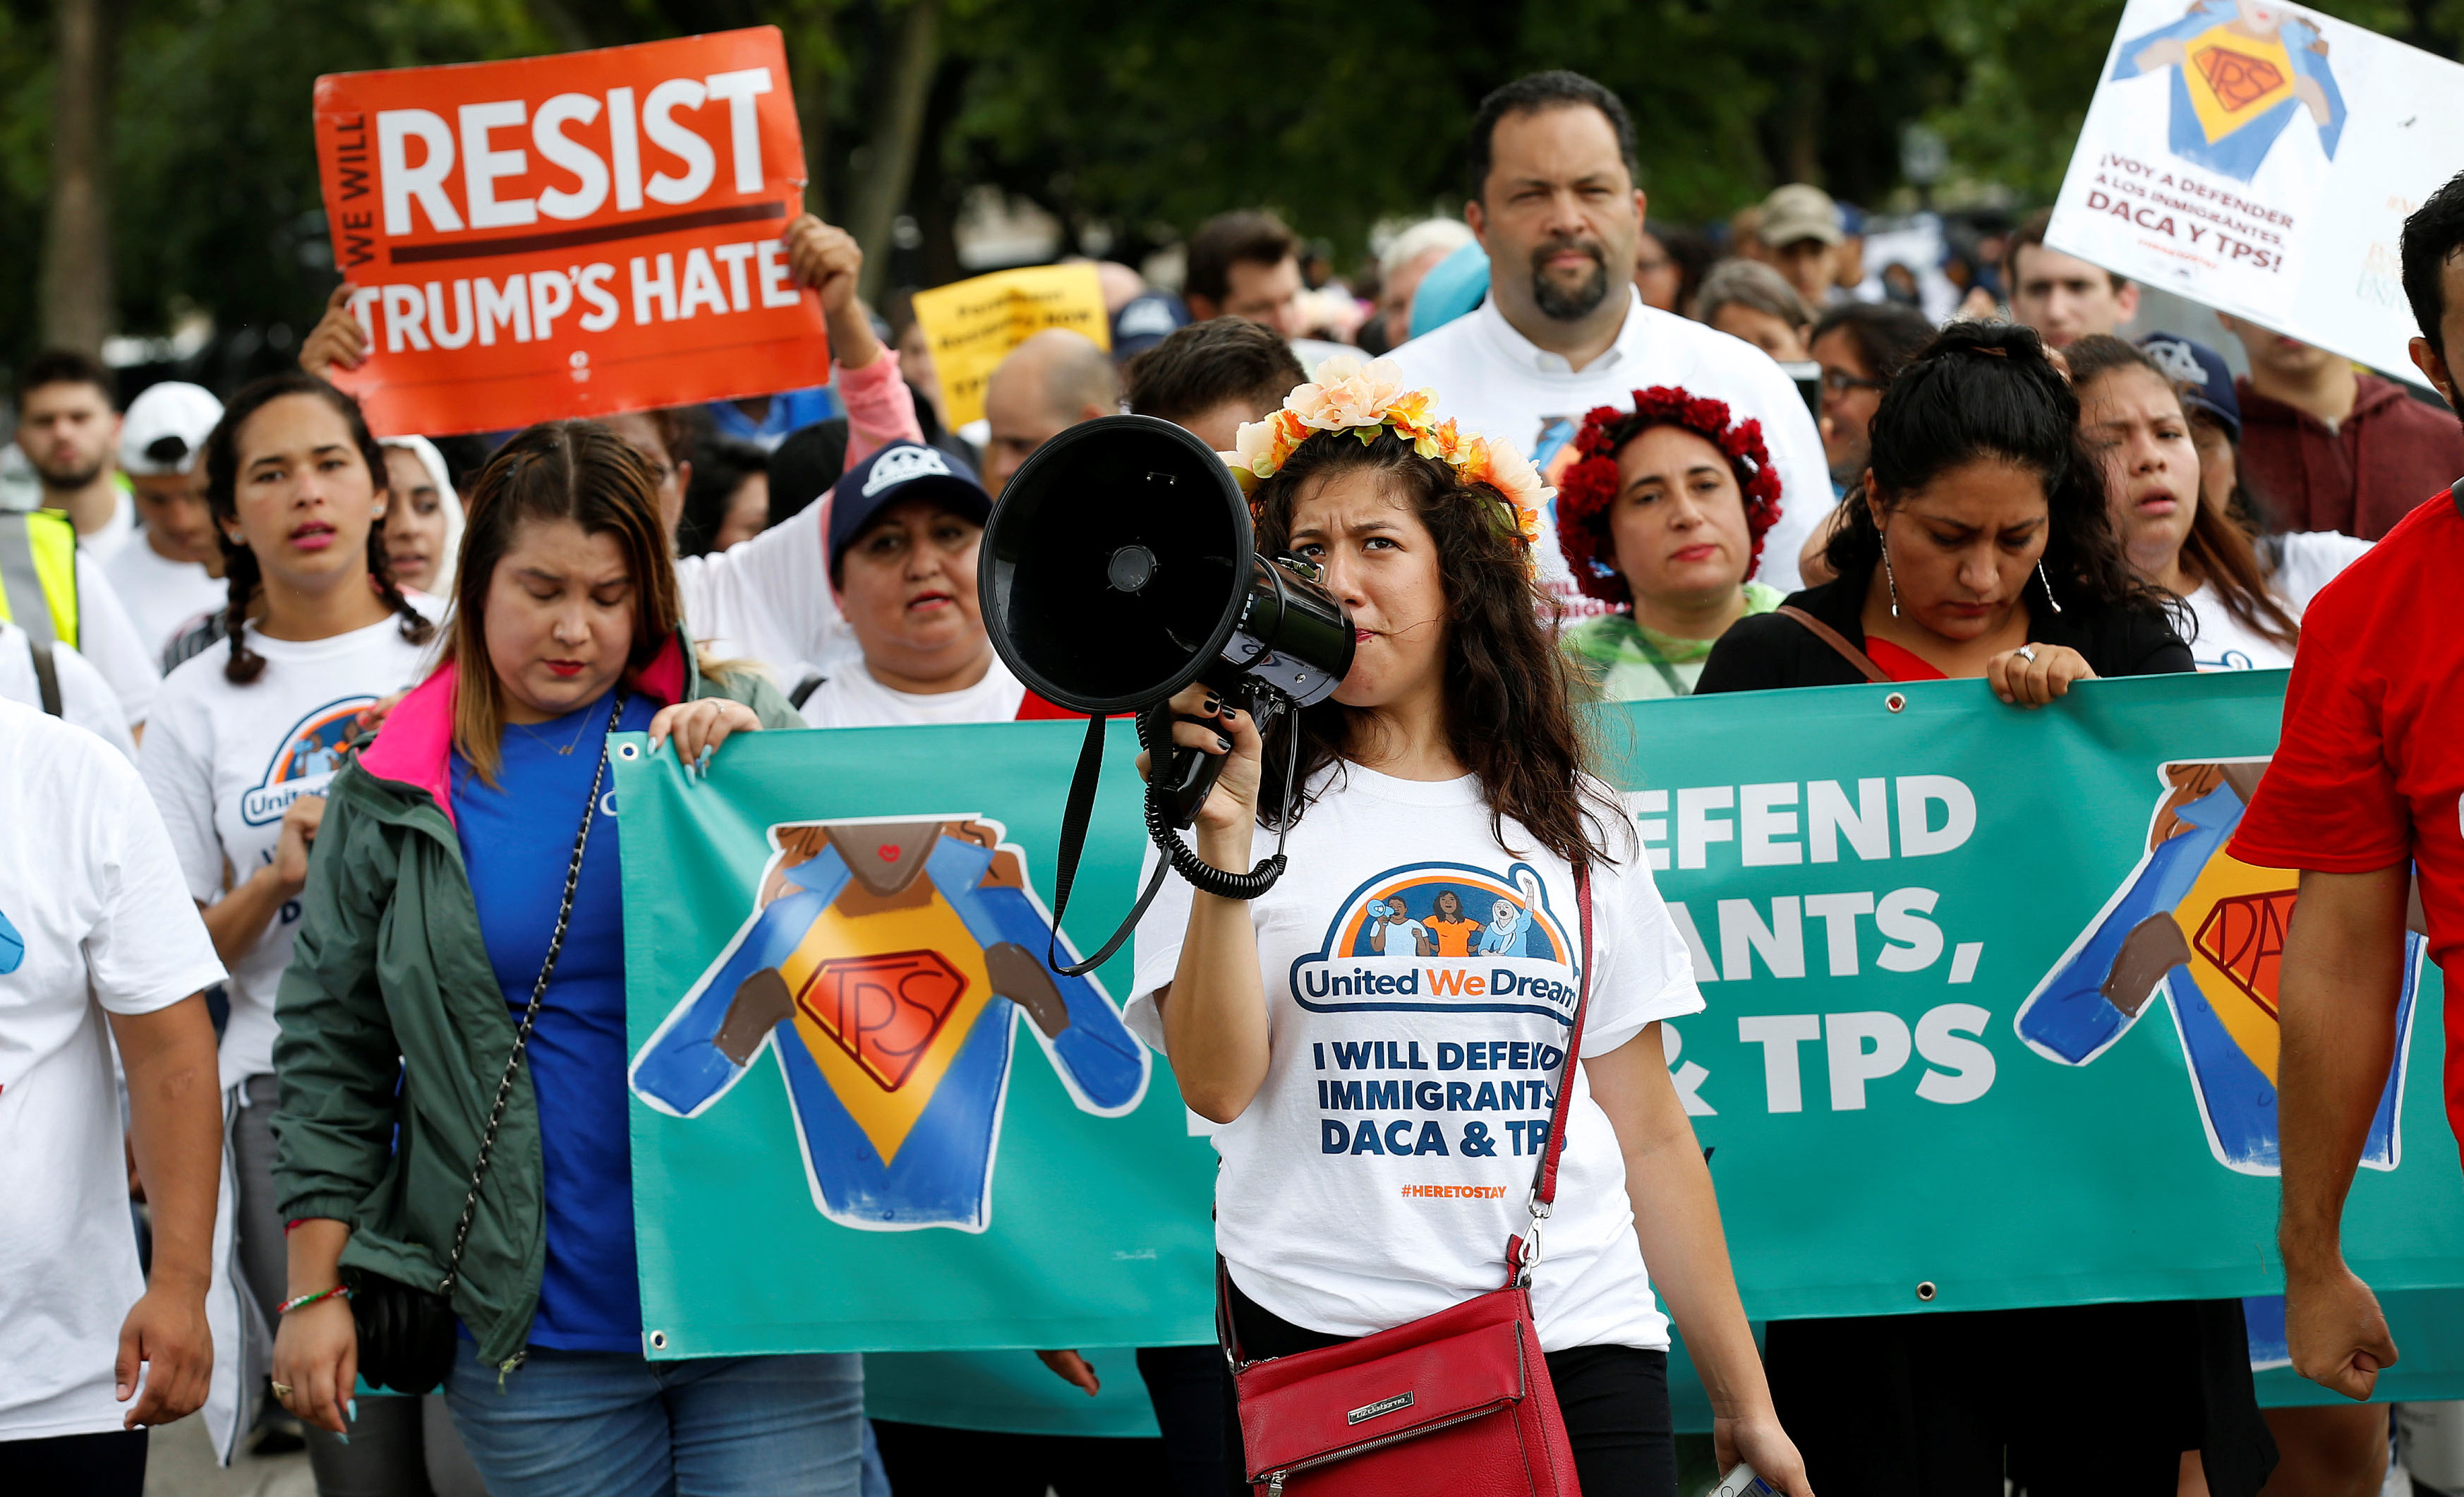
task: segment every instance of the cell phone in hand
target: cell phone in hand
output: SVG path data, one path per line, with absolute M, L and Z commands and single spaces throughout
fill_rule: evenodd
M 1728 1472 L 1720 1485 L 1712 1491 L 1711 1497 L 1778 1497 L 1776 1489 L 1759 1476 L 1749 1464 L 1741 1464 Z

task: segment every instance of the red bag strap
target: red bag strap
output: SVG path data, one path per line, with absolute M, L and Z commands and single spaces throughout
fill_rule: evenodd
M 1592 986 L 1593 935 L 1591 886 L 1587 864 L 1574 867 L 1576 901 L 1582 952 L 1577 1002 L 1551 1116 L 1548 1142 L 1536 1171 L 1529 1203 L 1532 1220 L 1527 1232 L 1508 1240 L 1509 1284 L 1529 1285 L 1532 1268 L 1539 1261 L 1542 1224 L 1551 1214 L 1572 1094 Z

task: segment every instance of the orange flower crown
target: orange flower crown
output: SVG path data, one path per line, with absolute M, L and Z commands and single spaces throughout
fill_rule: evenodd
M 1386 358 L 1363 363 L 1355 355 L 1330 356 L 1318 368 L 1316 381 L 1295 388 L 1273 416 L 1239 428 L 1235 451 L 1221 453 L 1244 494 L 1254 495 L 1257 485 L 1282 468 L 1304 442 L 1319 434 L 1352 430 L 1365 446 L 1386 429 L 1410 442 L 1419 455 L 1447 463 L 1465 483 L 1485 483 L 1504 498 L 1511 512 L 1514 534 L 1528 549 L 1539 539 L 1543 508 L 1552 494 L 1529 461 L 1513 449 L 1458 429 L 1454 420 L 1434 420 L 1435 391 L 1425 388 L 1404 391 L 1398 367 Z

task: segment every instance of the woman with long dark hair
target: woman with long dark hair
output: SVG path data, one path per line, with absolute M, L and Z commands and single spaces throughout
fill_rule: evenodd
M 1259 544 L 1313 561 L 1356 627 L 1356 659 L 1333 697 L 1263 737 L 1254 718 L 1196 687 L 1174 700 L 1176 742 L 1227 760 L 1194 830 L 1196 855 L 1218 870 L 1247 870 L 1261 827 L 1289 835 L 1290 870 L 1268 894 L 1244 904 L 1173 880 L 1140 926 L 1131 1023 L 1169 1055 L 1185 1100 L 1220 1128 L 1217 1231 L 1233 1332 L 1244 1357 L 1283 1356 L 1384 1331 L 1463 1303 L 1501 1283 L 1500 1244 L 1521 1229 L 1556 1086 L 1572 1087 L 1558 1194 L 1531 1289 L 1538 1330 L 1584 1490 L 1672 1494 L 1676 1473 L 1665 1380 L 1668 1324 L 1656 1302 L 1646 1259 L 1711 1393 L 1723 1460 L 1747 1458 L 1784 1492 L 1810 1492 L 1770 1403 L 1730 1271 L 1709 1177 L 1663 1060 L 1660 1021 L 1702 1007 L 1688 958 L 1613 795 L 1593 776 L 1530 561 L 1540 486 L 1521 458 L 1431 427 L 1428 391 L 1401 392 L 1388 365 L 1336 366 L 1242 434 L 1239 471 L 1252 480 Z M 1463 1002 L 1506 973 L 1522 996 Z M 1570 1043 L 1578 988 L 1591 992 L 1579 1045 Z M 1592 919 L 1578 915 L 1587 873 Z
M 382 527 L 390 495 L 385 458 L 350 397 L 312 375 L 289 372 L 253 383 L 234 397 L 204 447 L 209 508 L 225 561 L 228 598 L 222 640 L 172 671 L 156 699 L 139 760 L 229 980 L 230 1016 L 219 1046 L 235 1178 L 235 1245 L 244 1284 L 270 1324 L 285 1290 L 283 1222 L 274 1179 L 275 989 L 294 952 L 311 848 L 319 837 L 327 791 L 358 712 L 415 680 L 432 629 L 433 600 L 411 598 L 392 581 Z M 419 1450 L 416 1404 L 371 1408 L 359 1449 L 348 1453 L 329 1438 L 311 1441 L 311 1458 L 327 1486 L 345 1485 L 352 1467 Z
M 363 1352 L 350 1295 L 395 1304 L 451 1281 L 446 1342 L 407 1332 L 381 1346 L 391 1365 L 420 1366 L 410 1348 L 451 1359 L 445 1389 L 458 1429 L 495 1497 L 614 1491 L 855 1491 L 862 1413 L 860 1360 L 851 1354 L 649 1362 L 644 1358 L 627 1144 L 620 831 L 605 766 L 612 733 L 639 731 L 699 766 L 732 734 L 797 720 L 765 677 L 705 666 L 679 629 L 680 604 L 650 469 L 631 448 L 593 422 L 531 427 L 498 451 L 475 485 L 457 573 L 452 627 L 442 664 L 387 715 L 379 737 L 338 775 L 303 903 L 308 919 L 281 992 L 277 1178 L 289 1224 L 289 1281 L 273 1367 L 278 1397 L 308 1424 L 342 1430 Z
M 2226 508 L 2203 501 L 2201 454 L 2180 386 L 2147 351 L 2108 335 L 2079 339 L 2065 354 L 2080 405 L 2082 435 L 2104 464 L 2113 523 L 2134 573 L 2180 601 L 2189 615 L 2188 642 L 2201 670 L 2290 668 L 2298 640 L 2299 603 L 2279 588 L 2273 568 Z M 2347 561 L 2367 543 L 2331 537 L 2333 554 Z M 2307 551 L 2314 537 L 2287 536 L 2282 541 Z
M 1893 383 L 1876 415 L 1871 465 L 1847 499 L 1825 553 L 1835 580 L 1791 597 L 1785 610 L 1740 621 L 1712 651 L 1698 693 L 1983 675 L 2005 701 L 2040 706 L 2083 678 L 2190 669 L 2188 655 L 2171 627 L 2170 599 L 2132 575 L 2108 517 L 2101 472 L 2076 436 L 2078 402 L 2031 328 L 1968 321 L 1950 326 Z
M 1781 611 L 1741 621 L 1714 649 L 1697 692 L 1983 677 L 2005 703 L 2038 708 L 2084 679 L 2190 671 L 2191 656 L 2170 626 L 2179 604 L 2134 575 L 2112 525 L 2101 463 L 2078 436 L 2079 403 L 2032 329 L 1964 321 L 1946 330 L 1890 384 L 1871 423 L 1871 461 L 1828 548 L 1835 580 L 1792 596 Z M 1765 1339 L 1774 1398 L 1828 1495 L 1999 1490 L 2006 1474 L 2040 1497 L 2173 1490 L 2179 1471 L 2197 1455 L 2216 1497 L 2252 1497 L 2273 1459 L 2253 1395 L 2238 1301 L 2072 1307 L 1772 1322 Z

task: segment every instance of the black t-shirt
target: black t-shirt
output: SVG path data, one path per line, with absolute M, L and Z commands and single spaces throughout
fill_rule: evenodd
M 1705 665 L 1695 694 L 1864 683 L 1865 677 L 1843 656 L 1801 624 L 1780 612 L 1744 617 L 1721 638 Z M 2159 610 L 2072 604 L 2057 613 L 2046 605 L 2042 592 L 2032 584 L 2028 599 L 2031 642 L 2067 647 L 2078 651 L 2101 678 L 2194 671 L 2192 655 Z M 1861 614 L 1871 574 L 1843 577 L 1792 595 L 1786 602 L 1830 626 L 1861 650 L 1864 647 Z

